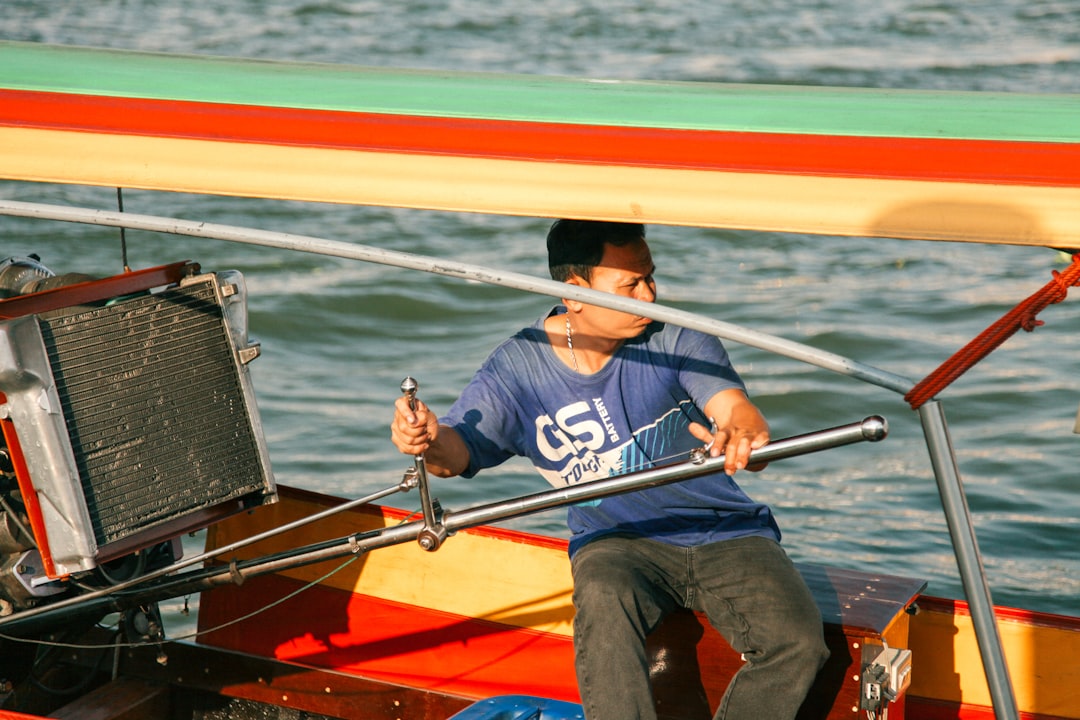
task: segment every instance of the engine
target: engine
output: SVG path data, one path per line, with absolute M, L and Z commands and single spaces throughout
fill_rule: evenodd
M 177 263 L 96 280 L 80 274 L 56 275 L 35 257 L 7 259 L 0 266 L 0 618 L 132 577 L 180 558 L 179 537 L 249 508 L 275 500 L 276 492 L 248 370 L 260 348 L 247 337 L 246 287 L 239 272 L 203 273 L 197 264 Z

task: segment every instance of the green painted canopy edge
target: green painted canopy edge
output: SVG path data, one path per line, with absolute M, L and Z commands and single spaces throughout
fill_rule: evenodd
M 119 97 L 390 114 L 597 125 L 798 134 L 910 138 L 917 137 L 1019 141 L 1080 142 L 1080 95 L 958 92 L 608 80 L 542 76 L 411 70 L 180 55 L 0 41 L 0 88 Z

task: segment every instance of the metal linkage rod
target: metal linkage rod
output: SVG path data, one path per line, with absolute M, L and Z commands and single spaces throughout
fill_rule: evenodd
M 685 462 L 625 475 L 555 489 L 457 512 L 448 512 L 443 521 L 448 530 L 452 531 L 558 507 L 596 499 L 623 492 L 648 488 L 723 471 L 724 455 L 714 458 L 706 458 L 696 462 Z M 859 422 L 776 441 L 751 452 L 750 464 L 764 463 L 864 441 L 879 441 L 887 435 L 887 423 L 881 416 L 872 416 Z
M 240 580 L 418 540 L 425 528 L 425 521 L 420 520 L 310 545 L 266 556 L 212 567 L 169 578 L 121 593 L 79 598 L 0 619 L 0 635 L 28 636 L 80 619 L 89 619 L 142 604 L 207 590 L 236 582 Z M 724 460 L 722 456 L 686 462 L 660 468 L 543 492 L 446 514 L 443 523 L 449 533 L 501 520 L 506 520 L 573 503 L 693 478 L 723 470 Z M 749 463 L 760 464 L 866 441 L 879 441 L 887 435 L 887 422 L 879 416 L 871 416 L 859 422 L 775 441 L 750 453 Z
M 87 604 L 94 600 L 104 598 L 108 603 L 108 597 L 147 584 L 156 579 L 175 573 L 184 568 L 242 548 L 354 508 L 375 502 L 398 492 L 406 492 L 414 486 L 406 479 L 399 484 L 298 519 L 264 532 L 234 542 L 194 556 L 188 557 L 140 576 L 103 588 L 50 604 L 26 610 L 6 618 L 0 618 L 0 633 L 4 632 L 4 624 L 14 621 L 30 619 L 37 615 L 62 611 L 66 608 Z

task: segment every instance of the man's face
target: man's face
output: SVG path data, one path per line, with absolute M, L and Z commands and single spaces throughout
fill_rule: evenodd
M 607 244 L 600 264 L 592 270 L 590 282 L 577 278 L 582 286 L 601 291 L 648 302 L 656 301 L 656 285 L 653 275 L 655 268 L 647 242 L 643 240 L 620 247 Z M 628 338 L 638 336 L 652 320 L 648 318 L 594 306 L 586 306 L 582 314 L 587 313 L 589 330 L 599 335 L 612 338 Z

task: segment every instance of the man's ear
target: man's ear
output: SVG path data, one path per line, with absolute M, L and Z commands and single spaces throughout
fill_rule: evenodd
M 585 288 L 589 287 L 589 283 L 578 275 L 573 273 L 565 282 L 568 284 Z M 579 312 L 584 304 L 575 300 L 569 300 L 563 297 L 562 301 L 569 311 L 574 312 Z

